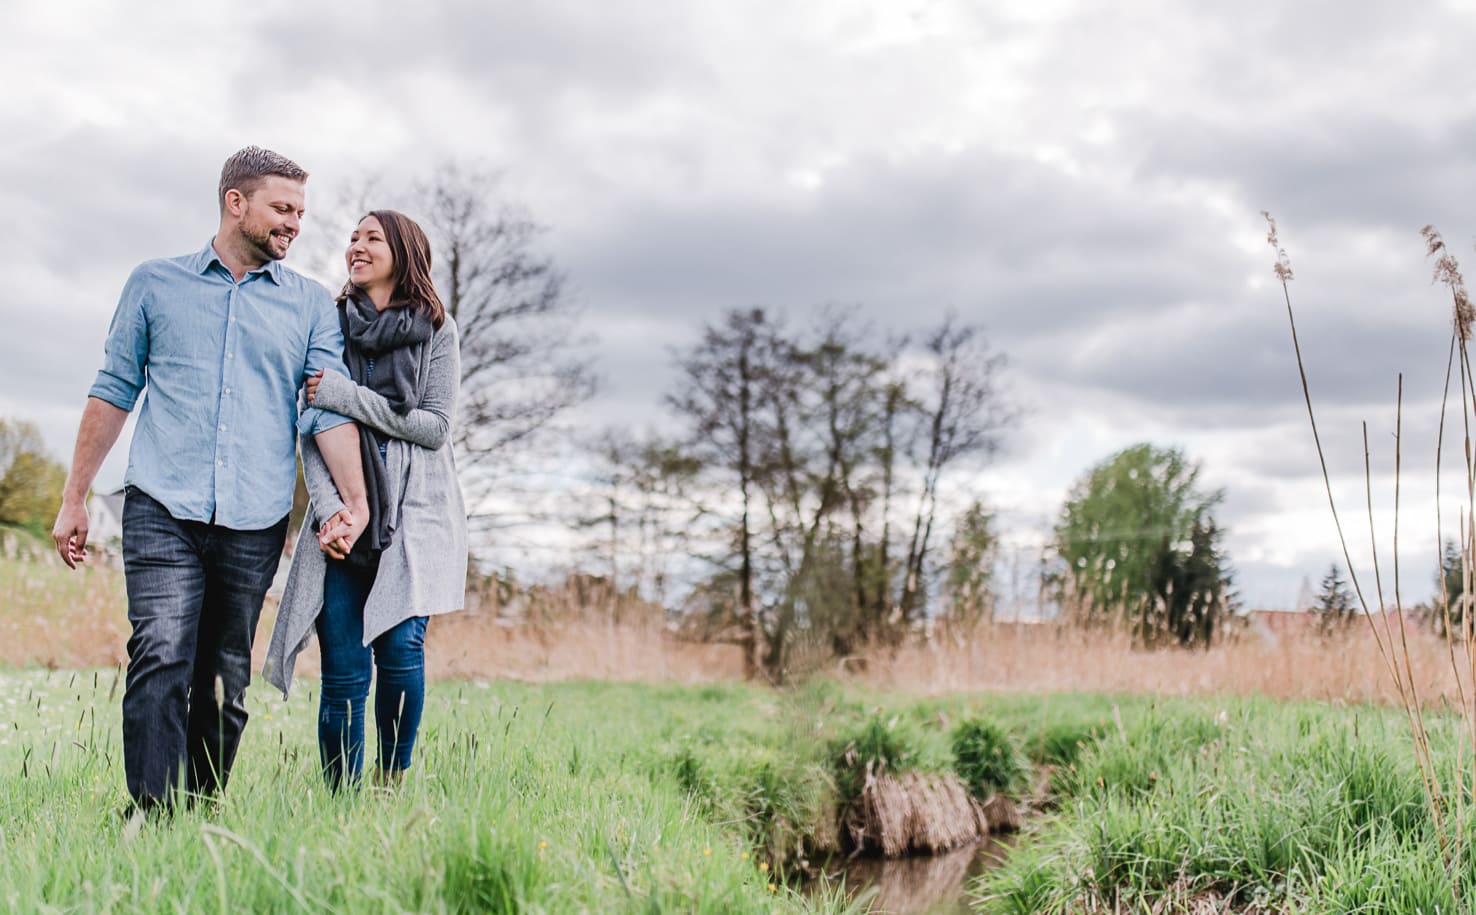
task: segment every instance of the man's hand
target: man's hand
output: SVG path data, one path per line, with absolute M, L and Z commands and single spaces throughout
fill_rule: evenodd
M 69 568 L 75 569 L 78 563 L 85 562 L 86 556 L 86 545 L 89 529 L 89 517 L 83 502 L 79 500 L 64 499 L 52 532 L 52 536 L 59 554 Z
M 336 513 L 323 524 L 318 533 L 320 549 L 330 557 L 341 560 L 347 557 L 353 546 L 367 527 L 369 516 L 367 506 L 361 506 L 357 511 L 347 508 Z
M 88 491 L 103 460 L 119 436 L 129 412 L 97 397 L 89 397 L 83 412 L 71 467 L 64 485 L 62 505 L 53 528 L 52 536 L 59 554 L 68 567 L 73 569 L 86 559 L 86 544 L 89 531 L 89 520 L 85 504 Z

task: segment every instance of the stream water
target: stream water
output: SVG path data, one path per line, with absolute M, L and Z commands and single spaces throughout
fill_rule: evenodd
M 1008 852 L 1014 836 L 988 838 L 941 855 L 911 857 L 898 859 L 860 858 L 836 861 L 815 884 L 843 881 L 853 896 L 871 889 L 876 891 L 868 910 L 873 915 L 966 915 L 970 912 L 966 891 L 973 878 L 1000 863 Z

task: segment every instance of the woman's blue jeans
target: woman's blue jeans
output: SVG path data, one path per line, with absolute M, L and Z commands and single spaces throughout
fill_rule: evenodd
M 321 650 L 321 692 L 318 725 L 320 754 L 327 784 L 336 791 L 344 782 L 357 783 L 361 775 L 364 750 L 364 713 L 372 677 L 377 670 L 375 713 L 379 742 L 378 768 L 395 772 L 409 768 L 424 704 L 424 639 L 427 617 L 409 618 L 373 640 L 372 647 L 363 646 L 363 611 L 377 571 L 330 559 L 327 564 L 323 610 L 315 623 Z

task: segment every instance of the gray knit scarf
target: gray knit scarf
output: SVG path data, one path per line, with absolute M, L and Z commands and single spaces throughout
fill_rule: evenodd
M 419 368 L 424 344 L 430 339 L 434 329 L 429 315 L 417 307 L 395 306 L 379 312 L 368 297 L 356 290 L 340 301 L 340 322 L 345 340 L 344 357 L 352 381 L 384 396 L 395 413 L 403 415 L 418 405 L 422 394 L 419 383 Z M 360 566 L 376 566 L 380 554 L 389 546 L 391 538 L 388 474 L 378 446 L 387 436 L 360 423 L 361 460 L 370 510 L 369 526 L 352 549 L 347 561 Z M 375 363 L 372 374 L 367 370 L 370 359 Z

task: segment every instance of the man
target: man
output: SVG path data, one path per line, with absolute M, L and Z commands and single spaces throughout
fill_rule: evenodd
M 88 529 L 85 496 L 136 402 L 146 388 L 129 455 L 122 534 L 131 636 L 123 713 L 125 772 L 129 792 L 139 809 L 171 808 L 181 784 L 190 797 L 208 796 L 225 786 L 247 718 L 244 702 L 257 619 L 283 549 L 296 474 L 296 427 L 314 435 L 344 502 L 326 526 L 352 543 L 369 522 L 356 427 L 344 418 L 311 409 L 297 416 L 297 393 L 306 378 L 325 368 L 343 372 L 342 337 L 333 300 L 326 289 L 281 265 L 304 216 L 306 171 L 272 151 L 248 146 L 225 161 L 219 185 L 220 227 L 211 242 L 195 254 L 146 262 L 135 269 L 125 285 L 107 337 L 104 359 L 85 408 L 53 538 L 63 560 L 70 568 L 85 560 Z

